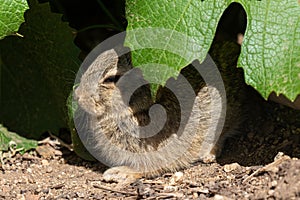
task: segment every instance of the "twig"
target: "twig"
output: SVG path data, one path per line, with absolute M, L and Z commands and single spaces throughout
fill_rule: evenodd
M 41 158 L 32 156 L 27 154 L 23 154 L 25 155 L 22 155 L 22 159 L 31 160 L 41 160 Z
M 138 195 L 137 193 L 122 191 L 110 188 L 96 184 L 92 184 L 93 187 L 100 189 L 109 191 L 118 193 L 128 195 L 134 196 L 138 196 Z
M 50 132 L 49 131 L 49 135 L 53 138 L 57 140 L 59 141 L 57 142 L 59 142 L 61 146 L 66 147 L 68 150 L 73 151 L 72 145 L 70 145 L 66 143 L 58 137 L 54 135 Z
M 164 199 L 175 198 L 179 199 L 183 197 L 183 194 L 179 193 L 180 194 L 174 193 L 158 193 L 154 195 L 154 196 L 146 198 L 149 200 L 154 199 Z
M 271 168 L 273 168 L 278 165 L 284 161 L 289 159 L 291 157 L 287 156 L 283 156 L 278 159 L 267 165 L 258 169 L 250 175 L 243 180 L 242 183 L 248 182 L 251 178 L 258 174 L 262 172 L 266 172 L 271 170 Z
M 164 184 L 164 182 L 160 180 L 149 180 L 145 179 L 147 180 L 143 180 L 143 183 L 153 184 L 162 185 Z
M 56 141 L 49 140 L 51 139 L 48 137 L 45 139 L 38 142 L 38 144 L 49 144 L 53 147 L 57 146 L 55 145 L 60 145 L 67 148 L 68 150 L 73 151 L 72 145 L 70 145 L 66 143 L 58 137 L 49 132 L 48 132 L 51 138 L 55 139 Z

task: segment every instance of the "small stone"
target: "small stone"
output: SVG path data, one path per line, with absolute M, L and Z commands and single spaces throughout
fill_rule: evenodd
M 193 195 L 194 200 L 195 199 L 198 198 L 199 194 L 198 196 L 198 193 L 194 192 Z
M 237 163 L 234 163 L 230 164 L 224 165 L 224 171 L 226 172 L 230 172 L 235 170 L 239 168 L 241 166 Z
M 24 196 L 25 195 L 19 194 L 17 194 L 17 199 L 22 200 L 26 200 Z
M 198 189 L 197 192 L 204 194 L 208 194 L 209 192 L 210 191 L 206 188 L 204 189 Z
M 32 183 L 30 184 L 35 183 L 35 180 L 31 177 L 29 177 L 28 179 L 28 183 Z
M 21 189 L 20 192 L 20 194 L 26 194 L 27 192 L 27 190 L 25 189 Z
M 164 192 L 168 192 L 167 193 L 178 191 L 178 186 L 173 186 L 168 185 L 164 186 Z
M 268 192 L 268 196 L 269 194 L 270 196 L 274 194 L 276 192 L 273 190 L 269 190 Z
M 274 161 L 279 159 L 284 156 L 284 153 L 282 152 L 278 152 L 276 156 L 274 157 Z
M 278 184 L 276 180 L 275 180 L 271 182 L 271 187 L 273 187 L 273 188 L 277 186 L 277 184 Z
M 214 200 L 224 200 L 224 197 L 220 195 L 216 194 L 214 197 Z
M 53 171 L 52 167 L 47 167 L 46 171 L 47 173 L 51 173 Z
M 85 196 L 86 195 L 82 192 L 76 192 L 76 195 L 80 198 L 84 198 Z
M 54 156 L 54 153 L 55 149 L 50 146 L 44 145 L 42 146 L 38 146 L 36 149 L 37 153 L 43 158 L 48 159 L 46 158 L 50 158 Z
M 32 194 L 28 192 L 25 194 L 25 199 L 28 200 L 39 200 L 40 198 L 38 195 Z
M 171 177 L 169 185 L 175 185 L 181 183 L 183 180 L 183 172 L 177 172 Z
M 37 185 L 37 187 L 35 191 L 36 194 L 41 193 L 42 190 L 41 185 Z
M 42 193 L 47 194 L 48 194 L 50 190 L 48 189 L 50 188 L 45 188 L 41 190 Z
M 246 192 L 244 192 L 244 196 L 247 200 L 248 199 L 250 198 L 250 194 L 249 194 Z
M 225 177 L 229 180 L 233 180 L 237 177 L 235 175 L 231 174 L 230 174 Z M 226 184 L 229 184 L 229 182 L 227 181 L 222 181 Z
M 247 174 L 251 174 L 252 172 L 252 168 L 250 167 L 246 167 L 245 170 L 246 175 Z
M 32 169 L 31 168 L 27 168 L 26 170 L 28 173 L 32 173 Z
M 205 164 L 214 163 L 216 160 L 216 156 L 213 154 L 209 154 L 203 157 L 201 157 L 202 162 L 207 163 Z
M 62 151 L 58 150 L 54 150 L 54 154 L 57 156 L 62 156 L 62 154 L 63 156 Z
M 214 200 L 230 200 L 232 199 L 221 195 L 216 194 L 214 197 Z
M 41 161 L 42 165 L 49 165 L 49 162 L 46 160 L 44 159 Z

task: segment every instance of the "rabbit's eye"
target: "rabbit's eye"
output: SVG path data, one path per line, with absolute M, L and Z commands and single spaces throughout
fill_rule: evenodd
M 120 76 L 121 75 L 113 75 L 115 76 L 110 76 L 106 78 L 103 82 L 104 83 L 115 83 L 119 80 Z

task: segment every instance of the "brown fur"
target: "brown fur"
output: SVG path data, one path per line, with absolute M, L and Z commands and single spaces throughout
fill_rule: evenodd
M 163 127 L 155 127 L 160 118 L 152 119 L 149 115 L 149 108 L 154 104 L 152 100 L 149 85 L 145 85 L 137 89 L 133 94 L 129 102 L 129 106 L 124 102 L 122 86 L 120 80 L 116 83 L 104 81 L 110 76 L 117 75 L 122 76 L 131 76 L 143 82 L 142 73 L 136 69 L 129 74 L 125 74 L 133 67 L 127 62 L 123 62 L 112 49 L 103 53 L 96 59 L 83 75 L 79 86 L 75 91 L 75 96 L 78 100 L 79 108 L 87 117 L 84 126 L 88 127 L 90 140 L 94 150 L 111 166 L 127 166 L 134 171 L 145 176 L 159 175 L 164 172 L 177 170 L 188 166 L 192 163 L 199 160 L 210 161 L 214 160 L 227 135 L 234 129 L 241 114 L 244 88 L 242 75 L 235 67 L 239 48 L 225 43 L 214 49 L 223 49 L 227 47 L 234 49 L 227 51 L 227 56 L 219 52 L 211 52 L 212 57 L 217 60 L 223 56 L 225 61 L 221 63 L 217 63 L 224 81 L 227 95 L 227 113 L 224 127 L 220 138 L 215 136 L 214 130 L 211 129 L 211 125 L 218 123 L 218 118 L 214 116 L 214 110 L 220 106 L 218 92 L 214 85 L 206 85 L 200 75 L 190 65 L 181 71 L 188 81 L 183 78 L 171 79 L 167 82 L 167 86 L 176 87 L 176 91 L 180 92 L 181 100 L 188 107 L 182 113 L 178 98 L 166 87 L 161 87 L 158 92 L 156 102 L 165 108 L 166 121 Z M 158 121 L 152 124 L 151 130 L 157 131 L 157 135 L 147 138 L 141 138 L 133 136 L 141 133 L 143 127 L 151 124 L 151 120 Z M 195 95 L 185 94 L 187 84 L 192 86 Z

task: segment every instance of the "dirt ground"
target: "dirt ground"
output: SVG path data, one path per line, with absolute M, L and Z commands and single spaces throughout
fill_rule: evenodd
M 243 125 L 243 131 L 237 135 L 227 140 L 222 155 L 216 163 L 209 164 L 195 163 L 191 168 L 174 173 L 169 173 L 153 179 L 143 179 L 129 185 L 120 185 L 116 183 L 103 181 L 102 175 L 106 167 L 96 162 L 88 162 L 83 160 L 53 139 L 41 145 L 38 152 L 34 151 L 22 155 L 12 152 L 1 156 L 0 177 L 0 199 L 24 199 L 28 200 L 43 199 L 212 199 L 216 200 L 237 199 L 300 199 L 300 112 L 274 103 L 262 103 L 263 107 L 259 105 L 251 110 L 250 116 L 254 116 Z

